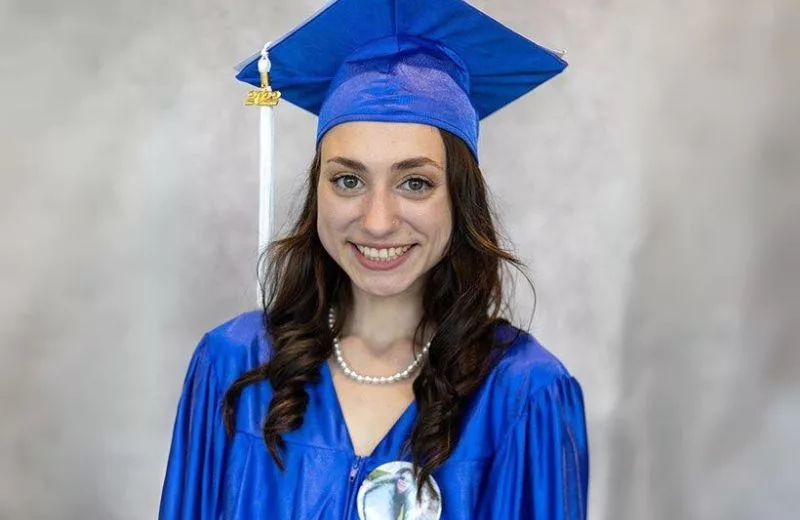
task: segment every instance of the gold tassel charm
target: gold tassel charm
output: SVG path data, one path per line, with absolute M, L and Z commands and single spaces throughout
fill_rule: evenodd
M 261 79 L 261 88 L 250 90 L 247 95 L 245 102 L 245 106 L 264 106 L 273 107 L 277 105 L 281 95 L 279 91 L 272 90 L 269 81 L 269 72 L 271 68 L 271 63 L 268 56 L 267 48 L 269 43 L 262 49 L 261 57 L 258 63 L 258 67 Z

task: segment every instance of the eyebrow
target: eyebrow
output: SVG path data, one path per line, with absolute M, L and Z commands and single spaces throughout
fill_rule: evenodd
M 400 171 L 418 168 L 424 166 L 432 166 L 440 170 L 444 170 L 437 162 L 427 157 L 421 156 L 402 160 L 392 165 L 392 170 L 396 171 Z M 340 156 L 336 156 L 325 162 L 328 163 L 336 163 L 354 171 L 360 173 L 365 173 L 368 169 L 364 164 L 356 160 Z

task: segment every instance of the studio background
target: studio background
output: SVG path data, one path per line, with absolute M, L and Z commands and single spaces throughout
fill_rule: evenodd
M 483 122 L 480 155 L 503 230 L 532 271 L 539 299 L 531 331 L 566 363 L 584 385 L 591 443 L 591 518 L 595 520 L 724 519 L 792 519 L 800 508 L 797 441 L 800 428 L 799 175 L 800 113 L 800 4 L 795 0 L 649 0 L 474 0 L 477 7 L 545 46 L 567 50 L 565 73 Z M 247 87 L 234 81 L 232 66 L 296 25 L 321 6 L 321 1 L 119 0 L 0 0 L 0 501 L 0 519 L 144 519 L 156 515 L 178 395 L 190 355 L 204 331 L 254 306 L 257 227 L 257 110 L 242 106 Z M 315 118 L 286 102 L 278 106 L 276 216 L 285 230 L 313 154 Z M 518 322 L 526 322 L 533 299 L 521 285 L 516 292 Z

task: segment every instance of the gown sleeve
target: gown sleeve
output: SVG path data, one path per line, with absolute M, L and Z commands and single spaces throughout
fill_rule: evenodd
M 215 373 L 208 347 L 207 335 L 199 344 L 191 360 L 179 401 L 161 499 L 159 515 L 159 520 L 199 520 L 214 519 L 218 517 L 225 448 L 227 440 L 222 421 L 221 408 L 222 392 Z
M 534 391 L 517 423 L 510 432 L 503 449 L 498 453 L 490 479 L 495 481 L 490 488 L 498 494 L 485 502 L 491 511 L 486 518 L 497 518 L 539 520 L 585 520 L 587 515 L 589 457 L 583 398 L 579 382 L 568 375 L 562 375 L 552 382 Z

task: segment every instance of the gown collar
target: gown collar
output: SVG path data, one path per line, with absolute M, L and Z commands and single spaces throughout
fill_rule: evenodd
M 320 368 L 320 382 L 316 389 L 320 399 L 320 425 L 324 425 L 325 434 L 329 439 L 330 445 L 348 451 L 352 456 L 356 456 L 352 441 L 336 391 L 333 381 L 333 376 L 328 362 L 326 360 Z M 376 446 L 370 455 L 362 458 L 388 458 L 397 459 L 402 451 L 404 443 L 410 436 L 416 418 L 417 410 L 416 400 L 413 400 L 389 429 Z

